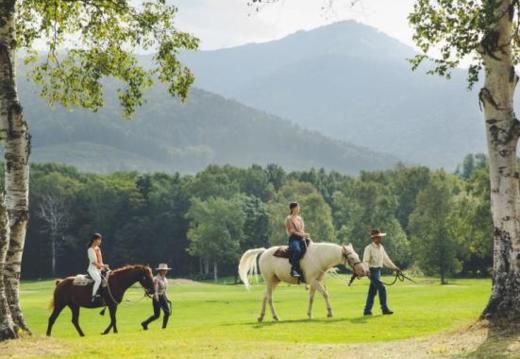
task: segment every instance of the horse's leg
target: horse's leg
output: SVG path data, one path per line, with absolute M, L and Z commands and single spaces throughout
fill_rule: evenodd
M 329 317 L 329 318 L 333 316 L 332 308 L 329 299 L 329 295 L 327 291 L 320 282 L 316 280 L 315 283 L 316 288 L 322 295 L 326 303 L 327 311 L 327 317 Z
M 268 290 L 266 285 L 266 290 L 265 290 L 263 299 L 261 308 L 261 312 L 258 318 L 257 317 L 258 322 L 262 322 L 264 318 L 265 314 L 266 307 L 268 296 Z
M 55 305 L 52 313 L 48 320 L 48 326 L 46 334 L 48 336 L 52 335 L 51 334 L 52 328 L 57 318 L 65 306 L 63 305 Z
M 115 324 L 115 311 L 113 306 L 111 305 L 109 305 L 110 318 L 110 322 L 107 328 L 103 331 L 102 335 L 104 335 L 108 334 Z
M 84 335 L 79 325 L 79 314 L 80 308 L 78 304 L 69 304 L 69 306 L 72 312 L 72 322 L 74 326 L 78 332 L 78 333 L 82 338 Z
M 309 295 L 309 302 L 307 314 L 309 319 L 312 319 L 312 310 L 314 299 L 316 289 L 315 282 L 316 281 L 313 281 L 310 286 Z
M 272 315 L 272 318 L 276 321 L 280 320 L 278 316 L 274 307 L 273 300 L 272 298 L 274 290 L 278 284 L 280 282 L 279 281 L 275 279 L 268 283 L 267 290 L 268 300 Z
M 118 333 L 117 327 L 116 324 L 116 318 L 117 306 L 112 307 L 114 308 L 110 308 L 110 313 L 112 324 L 113 331 L 114 333 Z

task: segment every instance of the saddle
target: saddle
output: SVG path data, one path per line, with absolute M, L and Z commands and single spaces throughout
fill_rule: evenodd
M 279 246 L 275 252 L 272 255 L 276 257 L 289 259 L 291 255 L 291 251 L 287 245 L 282 245 L 284 246 Z M 302 249 L 302 254 L 300 259 L 304 259 L 302 258 L 304 257 L 306 252 L 306 248 L 311 244 L 311 240 L 307 238 L 305 240 L 305 245 Z
M 73 279 L 72 285 L 76 286 L 88 286 L 93 284 L 94 280 L 87 274 L 77 274 Z M 106 277 L 102 275 L 101 287 L 106 287 L 107 285 Z

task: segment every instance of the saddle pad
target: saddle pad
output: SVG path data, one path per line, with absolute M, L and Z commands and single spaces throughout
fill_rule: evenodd
M 283 258 L 287 258 L 287 260 L 290 256 L 290 254 L 288 246 L 279 246 L 275 252 L 274 251 L 273 256 Z
M 291 253 L 288 246 L 284 245 L 285 246 L 279 246 L 275 252 L 274 251 L 273 256 L 282 258 L 286 258 L 289 259 L 290 257 L 290 253 Z M 304 259 L 302 258 L 304 257 L 306 252 L 306 248 L 312 243 L 309 239 L 306 239 L 306 247 L 305 246 L 302 250 L 302 254 L 300 259 Z
M 78 286 L 86 286 L 93 283 L 94 282 L 91 278 L 86 275 L 80 274 L 79 274 L 75 276 L 73 280 L 73 285 Z
M 76 286 L 86 286 L 90 285 L 94 282 L 91 278 L 90 276 L 83 274 L 78 274 L 74 277 L 73 281 L 73 285 Z M 107 286 L 106 278 L 102 277 L 101 286 L 103 288 Z

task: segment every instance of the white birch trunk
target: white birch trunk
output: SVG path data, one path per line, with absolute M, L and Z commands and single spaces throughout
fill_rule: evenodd
M 16 87 L 15 63 L 16 59 L 16 29 L 15 24 L 16 0 L 4 0 L 0 10 L 0 71 L 2 75 L 0 82 L 0 93 L 1 99 L 0 118 L 5 139 L 5 176 L 6 206 L 10 229 L 9 246 L 5 263 L 4 282 L 7 298 L 14 323 L 17 327 L 28 331 L 22 313 L 19 302 L 19 285 L 21 269 L 21 263 L 28 218 L 28 187 L 29 171 L 28 160 L 30 149 L 30 137 L 27 124 L 23 119 L 22 108 L 19 102 Z
M 0 191 L 0 340 L 13 339 L 17 337 L 14 324 L 9 307 L 7 299 L 3 280 L 5 268 L 5 261 L 9 244 L 9 231 L 8 220 L 5 208 L 5 200 L 4 193 Z
M 513 97 L 518 77 L 515 73 L 512 58 L 511 38 L 513 31 L 509 9 L 512 9 L 512 1 L 502 1 L 500 12 L 505 15 L 500 17 L 499 21 L 491 26 L 482 42 L 482 47 L 485 69 L 485 85 L 480 92 L 480 100 L 483 105 L 485 116 L 485 123 L 489 156 L 492 213 L 494 226 L 494 267 L 492 292 L 489 302 L 482 315 L 493 323 L 509 326 L 515 322 L 520 324 L 520 208 L 519 175 L 517 168 L 517 145 L 520 133 L 520 124 L 515 115 L 513 105 Z

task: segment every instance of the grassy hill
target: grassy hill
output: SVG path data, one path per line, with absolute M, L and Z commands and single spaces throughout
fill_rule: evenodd
M 280 118 L 197 88 L 192 90 L 187 102 L 183 104 L 169 96 L 164 88 L 154 87 L 147 95 L 148 101 L 130 121 L 121 119 L 120 110 L 111 90 L 116 86 L 113 82 L 107 82 L 106 107 L 96 113 L 79 110 L 69 111 L 59 107 L 52 110 L 34 94 L 34 89 L 26 81 L 21 81 L 20 90 L 26 117 L 31 127 L 33 138 L 32 160 L 38 162 L 60 162 L 76 166 L 83 170 L 101 172 L 120 170 L 156 171 L 194 173 L 204 168 L 209 164 L 230 164 L 236 166 L 249 166 L 254 163 L 264 165 L 273 162 L 291 170 L 297 169 L 324 168 L 351 174 L 364 170 L 383 169 L 397 164 L 397 158 L 326 137 L 315 131 L 309 131 Z

